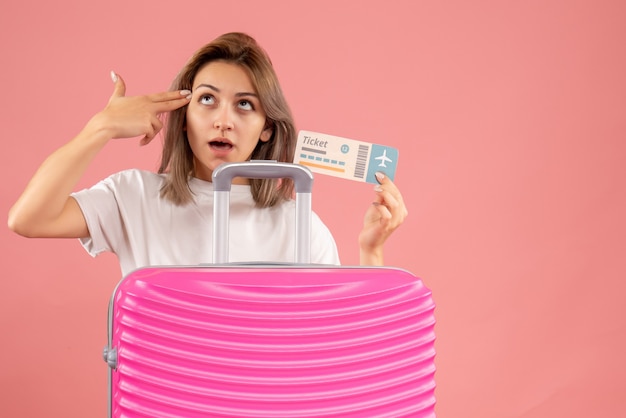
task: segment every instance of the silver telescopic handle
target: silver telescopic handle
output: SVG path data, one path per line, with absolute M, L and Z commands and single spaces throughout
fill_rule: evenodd
M 311 257 L 310 240 L 311 234 L 311 197 L 313 181 L 313 175 L 309 169 L 299 164 L 260 160 L 238 163 L 223 163 L 213 172 L 212 179 L 214 187 L 213 248 L 213 262 L 217 264 L 228 263 L 228 246 L 229 238 L 228 234 L 229 220 L 230 193 L 232 181 L 235 177 L 254 178 L 291 178 L 294 182 L 296 194 L 295 263 L 309 264 Z

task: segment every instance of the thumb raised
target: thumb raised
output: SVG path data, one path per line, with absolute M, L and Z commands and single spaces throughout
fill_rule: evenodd
M 111 71 L 110 76 L 111 74 L 111 78 L 114 83 L 114 89 L 111 98 L 118 97 L 123 97 L 125 94 L 125 88 L 126 90 L 125 84 L 122 78 L 117 74 L 113 71 Z

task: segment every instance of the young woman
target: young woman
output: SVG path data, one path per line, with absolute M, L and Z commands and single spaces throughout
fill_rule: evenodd
M 256 158 L 292 162 L 296 139 L 294 122 L 269 58 L 253 38 L 241 33 L 228 33 L 204 46 L 188 61 L 174 81 L 172 91 L 142 96 L 126 97 L 124 80 L 113 72 L 114 91 L 106 108 L 94 116 L 76 137 L 49 156 L 35 174 L 9 214 L 9 227 L 19 234 L 29 237 L 78 237 L 91 255 L 110 250 L 117 255 L 124 275 L 136 268 L 149 265 L 189 265 L 211 262 L 212 204 L 213 192 L 211 177 L 213 170 L 224 162 L 239 162 Z M 291 181 L 236 179 L 231 194 L 230 230 L 230 261 L 292 261 L 294 216 Z M 132 169 L 115 174 L 87 190 L 71 193 L 85 170 L 101 149 L 112 139 L 139 137 L 142 145 L 150 143 L 165 124 L 158 117 L 167 114 L 161 164 L 158 173 Z M 359 237 L 361 265 L 383 265 L 383 243 L 403 221 L 407 214 L 400 192 L 388 178 L 380 174 L 373 204 L 366 211 L 364 225 Z M 311 262 L 338 265 L 339 259 L 332 234 L 314 213 L 312 229 Z

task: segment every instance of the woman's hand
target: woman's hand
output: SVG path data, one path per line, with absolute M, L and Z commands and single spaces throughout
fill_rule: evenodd
M 159 117 L 161 113 L 168 112 L 179 108 L 189 103 L 191 95 L 190 90 L 163 92 L 148 95 L 125 97 L 126 87 L 122 78 L 112 71 L 111 75 L 115 85 L 113 93 L 106 107 L 89 121 L 88 126 L 97 131 L 105 131 L 108 138 L 124 138 L 141 137 L 140 145 L 147 145 L 162 128 L 163 124 Z
M 383 247 L 386 240 L 404 221 L 408 213 L 399 190 L 391 180 L 382 173 L 378 172 L 376 177 L 380 184 L 375 187 L 376 199 L 365 213 L 363 228 L 359 234 L 360 262 L 361 265 L 383 265 Z

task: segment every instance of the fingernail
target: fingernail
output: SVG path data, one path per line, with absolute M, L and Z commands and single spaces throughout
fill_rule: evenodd
M 118 80 L 118 77 L 116 73 L 113 71 L 111 71 L 110 74 L 112 80 L 115 84 Z
M 384 173 L 380 172 L 376 172 L 375 175 L 375 176 L 377 180 L 377 181 L 382 182 L 382 181 L 385 177 Z
M 374 187 L 374 191 L 378 192 L 382 192 L 383 190 L 381 186 L 377 185 Z
M 186 97 L 190 96 L 192 92 L 189 90 L 181 90 L 180 93 L 182 96 L 186 96 Z

